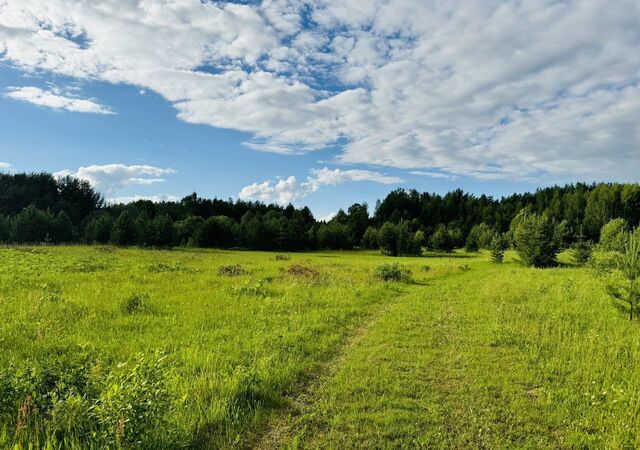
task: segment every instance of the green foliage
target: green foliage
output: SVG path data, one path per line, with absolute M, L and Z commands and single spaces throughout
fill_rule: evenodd
M 30 205 L 15 217 L 13 224 L 13 228 L 12 239 L 17 242 L 32 243 L 51 242 L 52 236 L 56 230 L 55 216 L 51 212 L 39 210 L 35 205 Z
M 111 367 L 104 367 L 104 363 L 81 349 L 70 349 L 64 353 L 53 355 L 42 362 L 28 362 L 24 368 L 4 367 L 0 369 L 0 421 L 12 423 L 10 436 L 0 437 L 0 444 L 13 444 L 18 448 L 148 448 L 160 445 L 169 445 L 174 436 L 166 419 L 172 403 L 172 396 L 166 385 L 170 370 L 164 355 L 146 356 L 139 354 L 124 363 Z
M 319 247 L 325 249 L 347 249 L 353 247 L 353 242 L 351 238 L 351 233 L 349 227 L 345 224 L 340 223 L 338 220 L 334 219 L 326 223 L 324 223 L 319 226 L 317 236 Z
M 454 227 L 450 227 L 440 224 L 435 229 L 429 240 L 430 247 L 434 250 L 448 252 L 452 252 L 460 238 L 460 230 Z
M 166 429 L 167 425 L 164 417 L 170 408 L 170 394 L 166 386 L 169 369 L 166 363 L 166 356 L 151 359 L 140 354 L 131 361 L 119 367 L 107 377 L 104 387 L 91 411 L 98 424 L 100 441 L 115 448 L 137 448 L 151 445 L 157 438 L 158 430 Z
M 168 215 L 161 215 L 156 217 L 151 221 L 151 225 L 153 232 L 153 240 L 152 244 L 155 246 L 169 248 L 175 244 L 177 235 L 174 223 Z
M 504 261 L 504 255 L 505 251 L 508 247 L 508 242 L 505 236 L 501 234 L 497 233 L 493 236 L 490 245 L 491 262 L 499 264 Z
M 135 219 L 132 213 L 128 210 L 124 210 L 115 221 L 112 228 L 110 240 L 113 244 L 120 245 L 134 245 L 139 234 L 137 228 Z
M 403 281 L 405 282 L 411 280 L 411 271 L 406 266 L 395 263 L 388 264 L 383 264 L 378 266 L 375 271 L 375 277 L 387 282 L 390 281 L 400 282 Z
M 378 228 L 371 226 L 369 226 L 366 230 L 363 236 L 362 241 L 362 247 L 369 249 L 374 249 L 379 248 Z
M 379 246 L 383 254 L 390 256 L 419 256 L 421 253 L 421 242 L 424 238 L 424 233 L 412 233 L 408 223 L 402 220 L 400 223 L 396 224 L 389 222 L 384 223 L 378 231 L 377 236 Z
M 640 291 L 638 285 L 638 278 L 640 278 L 640 234 L 635 232 L 628 235 L 625 241 L 624 250 L 619 258 L 618 267 L 626 281 L 626 294 L 625 298 L 629 305 L 629 317 L 631 321 L 634 317 L 634 313 L 637 308 L 637 302 Z
M 591 258 L 592 254 L 592 245 L 590 242 L 581 240 L 575 244 L 572 248 L 572 257 L 575 263 L 579 265 L 584 265 L 588 263 Z
M 194 244 L 200 247 L 219 248 L 229 248 L 236 245 L 236 224 L 225 216 L 217 216 L 205 220 L 195 233 L 193 240 Z
M 105 244 L 109 242 L 111 236 L 112 228 L 114 224 L 114 221 L 111 215 L 107 213 L 102 213 L 95 216 L 86 223 L 84 237 L 86 243 L 96 243 Z
M 486 223 L 483 222 L 473 226 L 468 234 L 464 249 L 469 252 L 476 252 L 480 249 L 489 249 L 495 233 Z
M 185 246 L 189 244 L 193 244 L 192 238 L 193 238 L 197 230 L 201 227 L 204 220 L 202 217 L 196 216 L 190 216 L 183 220 L 179 221 L 175 223 L 176 240 L 179 245 Z
M 623 218 L 616 218 L 618 219 L 613 219 L 604 225 L 600 231 L 600 248 L 605 251 L 613 251 L 620 252 L 624 251 L 628 232 L 628 223 Z
M 557 265 L 557 253 L 560 247 L 557 237 L 556 226 L 547 214 L 538 214 L 522 211 L 514 220 L 511 227 L 511 232 L 513 237 L 514 245 L 522 261 L 528 266 L 541 267 L 549 267 Z

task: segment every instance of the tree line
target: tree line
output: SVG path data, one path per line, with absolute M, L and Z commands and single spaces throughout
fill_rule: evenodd
M 418 255 L 423 247 L 445 252 L 464 246 L 470 251 L 491 247 L 495 239 L 512 242 L 519 215 L 531 220 L 540 218 L 538 226 L 553 234 L 554 242 L 561 246 L 569 246 L 578 242 L 599 241 L 602 226 L 619 217 L 632 229 L 640 223 L 640 185 L 612 183 L 588 184 L 581 183 L 543 188 L 531 193 L 517 194 L 497 199 L 486 195 L 476 196 L 458 189 L 443 195 L 400 189 L 391 192 L 370 211 L 367 203 L 356 203 L 327 222 L 316 220 L 309 209 L 246 201 L 201 198 L 195 193 L 174 202 L 154 202 L 143 200 L 128 204 L 107 204 L 102 196 L 87 182 L 69 177 L 58 179 L 47 173 L 32 174 L 0 174 L 0 243 L 101 243 L 162 247 L 186 246 L 292 251 L 323 249 L 379 248 L 388 255 Z

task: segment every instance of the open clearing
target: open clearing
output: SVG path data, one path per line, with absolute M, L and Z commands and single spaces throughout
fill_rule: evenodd
M 59 386 L 74 384 L 79 376 L 85 385 L 107 389 L 120 379 L 120 399 L 126 405 L 147 400 L 126 388 L 127 370 L 142 358 L 162 360 L 163 422 L 145 431 L 145 441 L 129 447 L 256 448 L 634 448 L 639 447 L 640 369 L 636 361 L 640 348 L 640 330 L 609 298 L 602 283 L 590 269 L 567 267 L 541 270 L 521 267 L 509 257 L 504 265 L 491 264 L 485 254 L 392 259 L 370 252 L 342 252 L 292 254 L 278 258 L 272 253 L 188 250 L 158 251 L 95 247 L 18 247 L 0 249 L 0 390 L 0 445 L 31 441 L 38 447 L 55 438 L 69 446 L 91 446 L 91 436 L 78 425 L 63 432 L 44 418 L 45 406 L 38 410 L 20 396 L 29 391 L 34 403 L 61 409 L 51 394 L 94 398 Z M 412 269 L 412 282 L 383 282 L 374 278 L 375 267 L 386 262 L 399 262 Z M 125 436 L 127 407 L 110 414 L 104 405 L 109 395 L 98 392 L 94 396 L 102 406 L 91 409 L 102 422 L 115 419 L 115 434 Z M 28 377 L 30 391 L 15 388 Z

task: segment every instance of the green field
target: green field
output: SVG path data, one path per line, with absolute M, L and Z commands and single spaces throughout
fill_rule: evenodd
M 368 252 L 291 254 L 278 260 L 273 253 L 188 250 L 160 251 L 77 246 L 0 248 L 0 447 L 39 447 L 185 448 L 637 448 L 640 444 L 640 365 L 640 330 L 605 292 L 604 282 L 589 269 L 569 266 L 545 270 L 521 267 L 510 253 L 502 266 L 491 263 L 487 254 L 391 258 Z M 377 266 L 397 261 L 411 269 L 411 281 L 386 283 L 374 277 Z

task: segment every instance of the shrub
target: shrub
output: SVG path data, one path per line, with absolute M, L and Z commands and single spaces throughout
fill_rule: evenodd
M 219 275 L 232 276 L 238 276 L 245 275 L 247 272 L 238 264 L 234 264 L 236 265 L 224 265 L 219 267 L 218 272 Z
M 292 258 L 288 255 L 283 254 L 279 254 L 275 256 L 275 260 L 278 261 L 288 261 Z
M 319 271 L 311 267 L 298 264 L 293 264 L 287 268 L 286 273 L 291 276 L 302 277 L 309 279 L 318 279 L 320 275 Z
M 160 263 L 154 263 L 147 266 L 147 271 L 153 273 L 189 273 L 194 272 L 197 270 L 189 268 L 180 262 L 168 263 Z
M 600 239 L 599 243 L 602 250 L 622 252 L 625 248 L 625 241 L 627 236 L 628 226 L 627 221 L 621 218 L 617 218 L 610 221 L 602 227 L 600 234 Z
M 380 279 L 384 281 L 409 281 L 411 276 L 411 271 L 406 267 L 397 263 L 390 264 L 384 264 L 377 267 L 375 272 L 375 276 Z
M 513 219 L 511 229 L 515 247 L 524 263 L 529 266 L 540 267 L 546 267 L 555 266 L 557 262 L 556 256 L 561 244 L 556 239 L 557 235 L 555 225 L 546 213 L 541 215 L 522 211 Z
M 141 294 L 133 294 L 121 302 L 120 308 L 122 313 L 128 315 L 130 315 L 147 312 L 149 308 L 148 300 L 148 296 Z
M 575 263 L 582 265 L 586 264 L 590 259 L 592 255 L 592 246 L 590 242 L 584 241 L 581 240 L 575 244 L 572 249 L 572 257 Z

